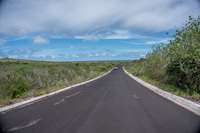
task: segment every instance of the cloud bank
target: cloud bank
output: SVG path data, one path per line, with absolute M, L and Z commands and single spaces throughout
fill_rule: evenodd
M 187 19 L 188 15 L 194 15 L 195 17 L 200 13 L 199 0 L 151 0 L 151 2 L 148 0 L 61 0 L 57 1 L 53 0 L 36 0 L 32 1 L 26 0 L 4 0 L 1 5 L 0 14 L 0 36 L 7 36 L 11 37 L 22 36 L 32 34 L 36 35 L 41 33 L 46 35 L 47 37 L 56 36 L 67 38 L 82 38 L 86 40 L 96 40 L 100 39 L 133 38 L 135 32 L 160 32 L 173 29 L 175 25 L 179 28 L 182 24 Z M 38 38 L 38 42 L 46 41 Z

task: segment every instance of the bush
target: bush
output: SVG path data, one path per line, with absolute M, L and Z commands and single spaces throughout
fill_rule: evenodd
M 200 94 L 200 18 L 196 19 L 195 19 L 190 16 L 188 21 L 182 29 L 183 30 L 177 30 L 176 34 L 174 35 L 173 36 L 173 40 L 170 40 L 170 42 L 166 47 L 167 52 L 166 59 L 168 63 L 166 67 L 166 73 L 169 78 L 169 82 L 170 82 L 181 88 L 185 89 L 190 88 L 191 92 L 196 91 Z M 176 83 L 173 81 L 176 80 Z
M 190 95 L 196 94 L 196 93 L 200 94 L 200 16 L 196 19 L 189 16 L 189 19 L 181 30 L 177 30 L 175 34 L 172 37 L 168 44 L 161 43 L 152 47 L 152 51 L 147 54 L 146 59 L 140 59 L 139 61 L 135 61 L 132 65 L 132 72 L 136 75 L 140 76 L 144 75 L 156 80 L 173 85 L 176 87 L 180 88 L 185 92 Z

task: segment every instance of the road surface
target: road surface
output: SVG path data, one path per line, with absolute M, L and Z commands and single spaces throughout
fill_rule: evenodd
M 200 128 L 200 116 L 197 115 L 156 94 L 139 84 L 124 73 L 123 69 L 118 65 L 119 70 L 113 70 L 107 75 L 99 79 L 81 86 L 74 88 L 31 104 L 14 109 L 10 111 L 4 112 L 1 115 L 1 126 L 2 132 L 27 133 L 197 133 Z

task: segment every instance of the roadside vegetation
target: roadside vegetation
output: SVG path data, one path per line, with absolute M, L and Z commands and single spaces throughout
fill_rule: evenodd
M 185 97 L 192 100 L 196 98 L 199 99 L 200 97 L 200 16 L 196 19 L 190 16 L 189 15 L 189 20 L 185 23 L 181 30 L 177 30 L 175 34 L 171 38 L 167 44 L 161 43 L 152 47 L 152 51 L 147 54 L 145 58 L 140 59 L 133 62 L 126 62 L 122 63 L 127 71 L 142 79 L 163 89 L 171 92 L 177 95 Z
M 112 69 L 116 64 L 115 62 L 58 62 L 51 62 L 33 61 L 25 60 L 5 59 L 1 59 L 0 62 L 0 106 L 8 105 L 16 101 L 17 99 L 22 98 L 36 96 L 48 93 L 68 86 L 89 80 L 105 73 Z

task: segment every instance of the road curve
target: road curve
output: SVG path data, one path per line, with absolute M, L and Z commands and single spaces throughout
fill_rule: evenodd
M 59 94 L 46 98 L 34 103 L 5 112 L 1 112 L 0 124 L 1 132 L 26 133 L 198 133 L 200 130 L 200 116 L 197 115 L 156 94 L 139 84 L 124 73 L 122 66 L 118 65 L 119 70 L 114 70 L 107 75 L 99 79 L 63 92 Z

